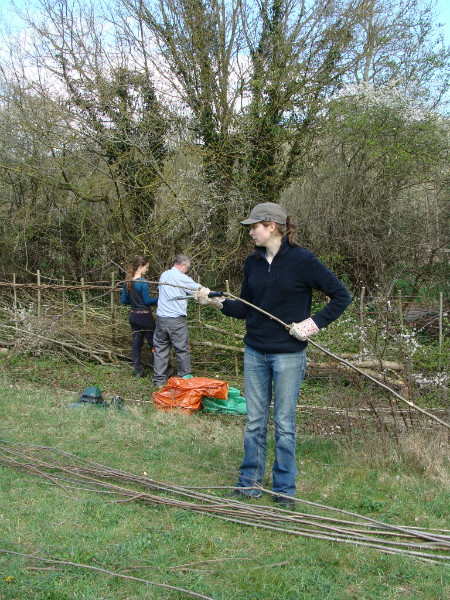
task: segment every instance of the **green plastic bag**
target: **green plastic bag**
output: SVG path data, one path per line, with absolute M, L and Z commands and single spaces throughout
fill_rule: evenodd
M 203 410 L 204 412 L 218 414 L 246 415 L 247 413 L 245 398 L 238 395 L 233 394 L 230 396 L 229 393 L 226 400 L 209 397 L 202 397 Z M 230 387 L 230 391 L 236 389 Z M 240 394 L 239 390 L 236 391 Z

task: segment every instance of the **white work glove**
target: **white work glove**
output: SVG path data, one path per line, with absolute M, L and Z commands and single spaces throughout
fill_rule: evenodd
M 310 337 L 318 333 L 319 329 L 311 317 L 298 323 L 294 323 L 290 326 L 289 333 L 297 339 L 301 341 L 306 341 Z
M 194 296 L 195 301 L 196 301 L 201 305 L 206 305 L 211 304 L 211 299 L 207 297 L 211 290 L 208 288 L 204 287 L 200 287 L 195 291 Z
M 225 297 L 221 296 L 223 297 L 218 297 L 208 298 L 208 305 L 220 309 L 224 308 L 223 307 L 223 302 L 225 299 Z

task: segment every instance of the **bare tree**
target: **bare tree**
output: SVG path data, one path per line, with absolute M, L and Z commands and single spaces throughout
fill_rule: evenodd
M 161 183 L 161 169 L 166 152 L 165 137 L 166 124 L 148 72 L 138 72 L 120 43 L 90 7 L 84 4 L 73 5 L 65 0 L 42 0 L 40 17 L 35 13 L 25 14 L 25 19 L 33 40 L 19 55 L 13 56 L 9 65 L 2 67 L 5 81 L 12 79 L 16 82 L 11 96 L 21 114 L 20 123 L 25 134 L 32 130 L 39 134 L 42 151 L 52 158 L 50 172 L 35 164 L 35 177 L 51 178 L 51 184 L 59 187 L 85 203 L 103 205 L 110 220 L 115 224 L 123 240 L 132 240 L 147 222 L 152 209 L 156 189 Z M 46 109 L 36 115 L 32 109 L 39 97 Z
M 429 265 L 443 259 L 443 249 L 448 243 L 447 229 L 449 225 L 448 196 L 449 170 L 448 121 L 432 112 L 424 112 L 420 105 L 404 98 L 397 88 L 374 90 L 373 86 L 358 86 L 358 94 L 348 92 L 330 105 L 329 126 L 320 143 L 321 151 L 320 160 L 312 164 L 302 187 L 296 184 L 286 193 L 286 199 L 300 218 L 303 239 L 334 263 L 333 267 L 345 270 L 352 280 L 369 288 L 376 284 L 390 286 L 400 272 L 413 268 L 417 275 L 429 269 Z
M 10 63 L 3 63 L 4 98 L 2 176 L 5 206 L 31 204 L 31 198 L 38 199 L 41 206 L 65 206 L 67 218 L 74 210 L 99 227 L 110 248 L 169 249 L 200 248 L 204 262 L 215 266 L 229 264 L 240 254 L 241 237 L 235 245 L 238 217 L 257 201 L 287 199 L 297 215 L 301 201 L 292 197 L 292 190 L 306 190 L 315 215 L 334 215 L 343 233 L 351 231 L 347 246 L 329 223 L 329 236 L 310 235 L 323 248 L 333 239 L 340 253 L 354 257 L 353 244 L 357 230 L 348 225 L 357 213 L 368 227 L 358 243 L 386 244 L 384 221 L 397 226 L 397 207 L 413 179 L 414 185 L 434 183 L 427 155 L 443 170 L 441 136 L 430 120 L 413 126 L 397 113 L 348 101 L 348 111 L 337 93 L 350 84 L 369 86 L 381 93 L 386 84 L 412 99 L 420 85 L 425 90 L 440 76 L 444 87 L 448 70 L 448 53 L 436 37 L 428 7 L 417 0 L 401 0 L 398 7 L 389 0 L 324 0 L 310 4 L 293 0 L 122 0 L 97 6 L 80 0 L 72 4 L 67 0 L 40 0 L 40 10 L 23 16 L 28 26 L 26 43 L 11 53 Z M 378 260 L 374 251 L 366 263 L 352 270 L 352 275 L 369 270 Z M 8 146 L 8 120 L 14 121 L 14 153 Z M 441 89 L 431 88 L 437 103 Z M 415 173 L 425 174 L 420 182 Z
M 354 61 L 354 77 L 356 82 L 371 82 L 377 87 L 388 84 L 398 84 L 404 93 L 426 95 L 438 104 L 448 89 L 450 70 L 450 48 L 446 48 L 437 19 L 436 1 L 406 0 L 395 1 L 389 0 L 368 0 L 361 11 L 358 25 L 354 32 L 354 43 L 348 48 L 348 54 Z
M 165 79 L 166 83 L 188 108 L 191 116 L 190 125 L 200 141 L 205 163 L 205 178 L 227 201 L 231 190 L 245 198 L 263 197 L 275 200 L 294 175 L 298 166 L 305 157 L 314 137 L 321 107 L 349 66 L 342 61 L 359 11 L 357 4 L 328 1 L 309 5 L 288 0 L 253 2 L 214 0 L 158 0 L 146 2 L 142 0 L 124 0 L 125 7 L 136 18 L 133 25 L 127 19 L 125 36 L 138 38 L 141 50 Z M 158 51 L 151 57 L 146 48 L 152 44 Z

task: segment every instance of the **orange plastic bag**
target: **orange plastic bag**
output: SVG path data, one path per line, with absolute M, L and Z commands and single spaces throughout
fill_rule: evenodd
M 193 377 L 188 379 L 184 379 L 180 377 L 171 377 L 166 385 L 163 389 L 152 394 L 153 402 L 156 408 L 167 410 L 174 409 L 179 409 L 191 413 L 202 408 L 202 397 L 205 396 L 226 400 L 228 394 L 229 386 L 227 382 L 218 380 L 200 377 Z

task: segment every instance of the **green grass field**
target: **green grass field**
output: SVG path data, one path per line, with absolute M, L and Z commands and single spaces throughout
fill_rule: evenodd
M 41 476 L 0 465 L 0 546 L 3 550 L 87 565 L 183 589 L 217 600 L 245 600 L 448 599 L 450 595 L 450 565 L 427 564 L 404 555 L 392 556 L 351 544 L 298 537 L 278 531 L 267 531 L 224 521 L 177 507 L 159 506 L 137 501 L 118 503 L 112 498 L 79 488 L 70 495 Z M 4 359 L 0 381 L 0 433 L 3 441 L 54 447 L 114 468 L 175 485 L 202 489 L 219 496 L 235 483 L 242 454 L 244 417 L 159 412 L 150 403 L 152 387 L 148 379 L 134 381 L 128 368 L 117 366 L 68 366 L 55 360 L 25 360 L 8 363 Z M 312 436 L 304 433 L 299 413 L 297 498 L 347 510 L 394 524 L 441 530 L 449 529 L 450 479 L 448 472 L 448 442 L 444 435 L 432 439 L 434 446 L 412 434 L 396 442 L 367 431 L 355 432 L 354 436 Z M 12 554 L 0 553 L 0 600 L 55 599 L 188 599 L 188 594 L 69 565 L 45 563 Z M 126 399 L 125 411 L 69 407 L 87 385 L 100 385 L 106 399 L 117 393 Z M 274 455 L 273 434 L 271 430 L 264 487 L 270 488 L 270 466 Z M 269 495 L 254 503 L 259 507 L 274 506 Z

